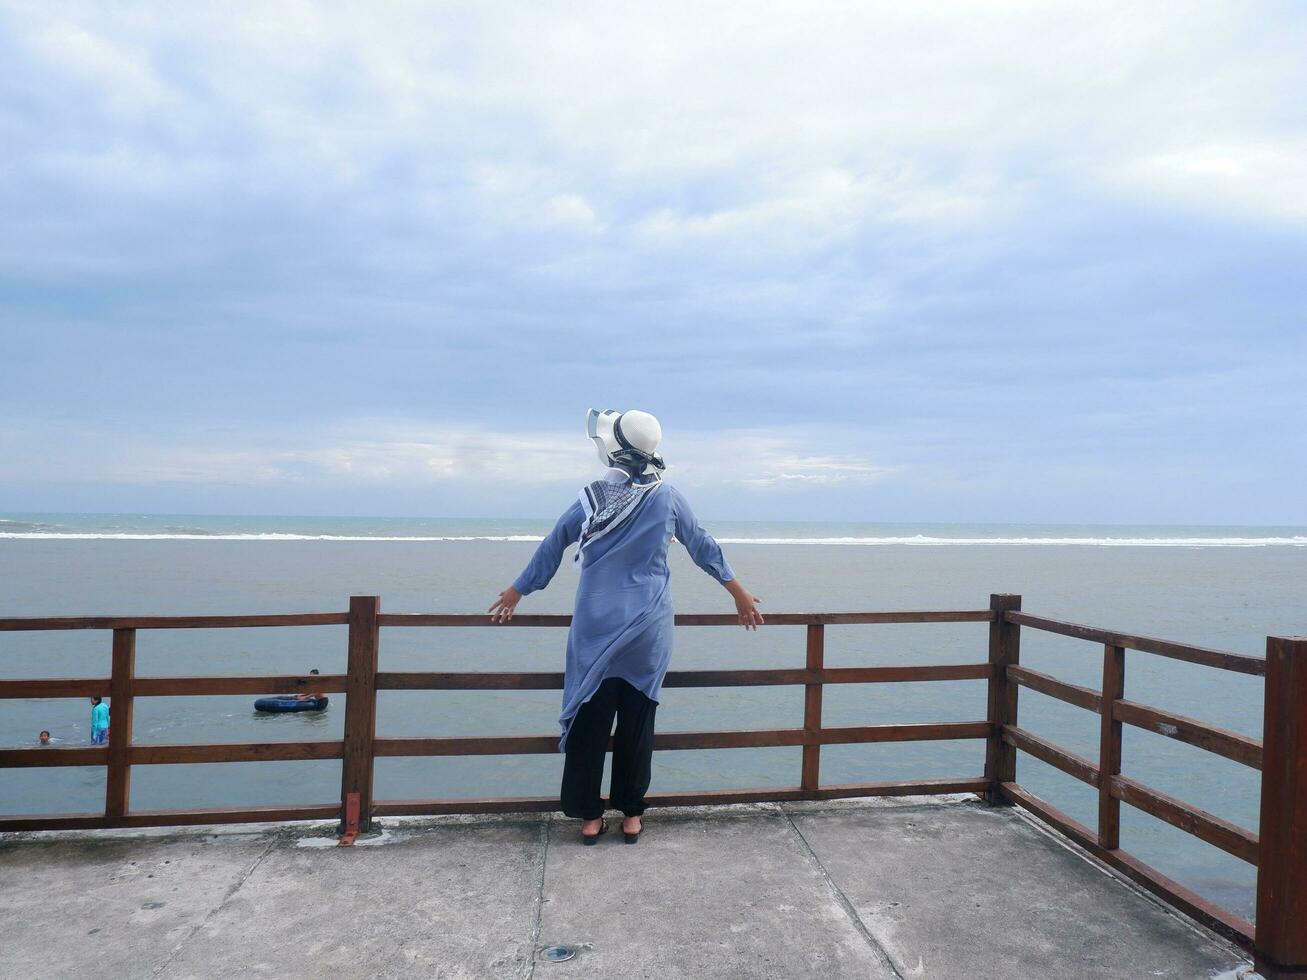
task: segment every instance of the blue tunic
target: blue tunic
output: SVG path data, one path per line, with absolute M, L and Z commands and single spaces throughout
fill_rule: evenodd
M 684 544 L 694 563 L 722 584 L 735 578 L 717 542 L 699 525 L 684 496 L 672 486 L 663 483 L 652 490 L 627 523 L 590 542 L 584 550 L 566 656 L 560 748 L 564 752 L 571 721 L 607 677 L 621 677 L 652 700 L 658 701 L 672 652 L 674 624 L 667 553 L 672 536 Z M 565 549 L 579 539 L 585 512 L 578 500 L 562 516 L 513 585 L 523 596 L 546 587 L 557 570 Z

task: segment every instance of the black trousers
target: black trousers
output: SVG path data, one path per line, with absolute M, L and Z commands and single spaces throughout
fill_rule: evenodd
M 605 808 L 600 793 L 608 740 L 616 717 L 609 800 L 611 806 L 629 816 L 642 815 L 645 810 L 645 795 L 650 784 L 656 703 L 621 678 L 608 678 L 600 684 L 593 697 L 578 710 L 568 734 L 561 794 L 562 809 L 567 816 L 588 820 L 600 818 Z

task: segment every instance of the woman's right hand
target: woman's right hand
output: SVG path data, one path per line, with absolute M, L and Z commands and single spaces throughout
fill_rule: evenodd
M 511 584 L 507 589 L 503 590 L 489 609 L 490 617 L 493 622 L 506 623 L 512 619 L 515 609 L 522 596 Z

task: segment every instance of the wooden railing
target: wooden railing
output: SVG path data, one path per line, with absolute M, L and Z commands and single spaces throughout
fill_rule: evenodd
M 0 631 L 94 629 L 113 631 L 112 674 L 106 679 L 0 680 L 0 698 L 111 696 L 112 722 L 108 747 L 0 748 L 0 767 L 108 766 L 105 812 L 0 817 L 0 831 L 139 826 L 332 818 L 348 822 L 351 805 L 356 808 L 358 830 L 366 831 L 374 815 L 545 811 L 558 808 L 557 798 L 372 800 L 373 770 L 376 757 L 557 753 L 558 735 L 462 737 L 376 737 L 376 695 L 378 690 L 523 690 L 562 689 L 561 672 L 385 672 L 378 665 L 381 628 L 501 627 L 478 615 L 382 614 L 376 597 L 355 596 L 347 613 L 247 616 L 0 619 Z M 987 721 L 824 728 L 821 715 L 822 690 L 826 684 L 990 679 L 989 663 L 826 668 L 824 664 L 824 626 L 838 624 L 990 622 L 991 609 L 960 611 L 893 612 L 768 615 L 769 624 L 806 626 L 806 660 L 804 668 L 670 671 L 665 687 L 802 686 L 806 694 L 803 728 L 657 733 L 656 750 L 802 746 L 802 767 L 798 786 L 651 794 L 651 804 L 675 805 L 985 791 L 990 784 L 982 777 L 822 786 L 819 779 L 821 745 L 944 739 L 988 739 L 993 726 Z M 140 629 L 319 626 L 348 625 L 347 673 L 315 676 L 138 677 L 135 673 L 135 636 Z M 324 694 L 345 693 L 344 737 L 340 740 L 201 744 L 133 744 L 133 704 L 136 697 L 253 694 L 311 689 Z M 342 759 L 341 801 L 315 805 L 178 810 L 135 810 L 129 806 L 130 771 L 135 765 Z M 567 627 L 571 617 L 518 615 L 507 627 Z M 736 626 L 736 617 L 725 615 L 679 615 L 678 626 Z
M 1018 596 L 997 596 L 991 655 L 996 680 L 991 687 L 990 720 L 995 724 L 987 768 L 991 799 L 1016 803 L 1044 820 L 1116 870 L 1255 954 L 1259 970 L 1267 977 L 1307 976 L 1307 639 L 1270 637 L 1265 659 L 1064 622 L 1022 613 Z M 1263 772 L 1259 835 L 1122 774 L 1122 725 L 1143 728 Z M 1264 677 L 1264 740 L 1259 740 L 1185 716 L 1134 702 L 1125 698 L 1126 650 L 1133 650 L 1226 671 Z M 1196 894 L 1120 848 L 1120 808 L 1123 801 L 1258 868 L 1257 927 Z M 1098 760 L 1087 759 L 1041 738 L 1019 725 L 1017 693 L 1022 686 L 1101 716 Z M 1067 683 L 1019 664 L 1021 626 L 1103 644 L 1101 690 Z M 1092 830 L 1017 784 L 1016 751 L 1027 753 L 1098 790 L 1098 821 Z
M 657 733 L 655 750 L 802 746 L 801 768 L 796 786 L 650 794 L 653 806 L 977 792 L 995 803 L 1017 803 L 1126 876 L 1251 952 L 1266 977 L 1297 976 L 1307 968 L 1307 639 L 1270 638 L 1265 659 L 1061 622 L 1023 613 L 1019 596 L 994 595 L 988 609 L 955 611 L 769 614 L 768 624 L 807 627 L 804 668 L 669 671 L 665 687 L 803 686 L 803 728 Z M 346 834 L 368 830 L 374 815 L 555 811 L 557 798 L 373 800 L 373 770 L 376 757 L 556 753 L 557 735 L 468 737 L 376 737 L 377 690 L 561 690 L 564 676 L 557 672 L 385 672 L 378 665 L 381 628 L 496 627 L 485 616 L 381 613 L 378 597 L 355 596 L 347 613 L 246 616 L 0 619 L 0 631 L 92 629 L 112 630 L 112 668 L 109 678 L 0 680 L 0 699 L 109 696 L 113 714 L 107 747 L 0 748 L 0 767 L 107 766 L 104 812 L 0 817 L 0 831 L 149 826 L 338 818 Z M 346 694 L 342 740 L 204 744 L 134 744 L 131 733 L 135 697 L 250 694 L 298 690 Z M 136 677 L 135 642 L 138 630 L 348 625 L 348 671 L 338 675 Z M 341 800 L 312 805 L 176 810 L 138 810 L 130 808 L 130 768 L 138 765 L 342 759 Z M 1262 771 L 1261 837 L 1121 774 L 1123 724 L 1145 728 Z M 1264 742 L 1124 698 L 1126 649 L 1266 678 Z M 1259 867 L 1256 928 L 1121 850 L 1120 803 L 1125 802 Z M 988 686 L 987 719 L 967 722 L 824 727 L 821 697 L 826 684 L 909 682 L 986 679 Z M 988 662 L 911 666 L 825 667 L 823 630 L 827 625 L 988 622 Z M 983 777 L 823 785 L 820 779 L 820 746 L 945 739 L 985 739 Z M 1019 688 L 1026 687 L 1102 716 L 1099 759 L 1086 759 L 1019 727 Z M 1019 665 L 1022 626 L 1104 644 L 1102 690 L 1070 684 Z M 1026 752 L 1099 790 L 1099 825 L 1093 831 L 1018 785 L 1017 752 Z M 520 615 L 508 627 L 566 627 L 571 617 Z M 678 615 L 677 626 L 735 626 L 730 615 Z

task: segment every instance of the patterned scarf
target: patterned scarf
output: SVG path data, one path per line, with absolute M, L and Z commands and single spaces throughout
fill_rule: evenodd
M 581 564 L 584 551 L 591 542 L 624 525 L 633 515 L 650 493 L 661 484 L 657 476 L 632 478 L 629 473 L 617 468 L 610 468 L 604 477 L 583 487 L 579 494 L 585 517 L 580 536 L 578 549 L 573 560 L 575 564 Z

